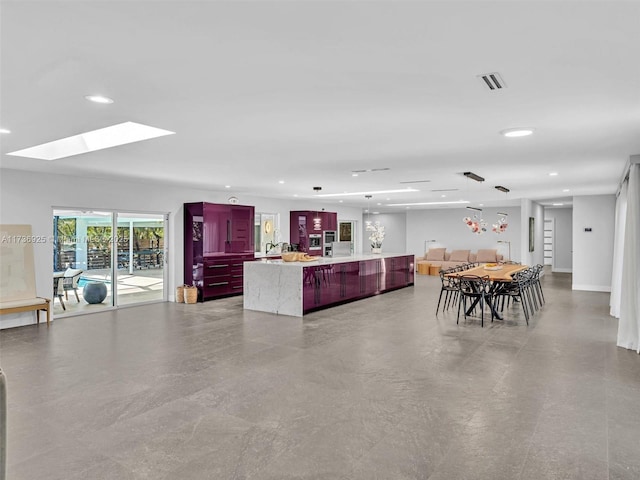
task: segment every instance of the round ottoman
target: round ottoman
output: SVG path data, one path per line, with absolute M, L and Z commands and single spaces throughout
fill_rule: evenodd
M 88 304 L 96 304 L 100 303 L 104 301 L 107 295 L 107 288 L 105 283 L 99 282 L 88 282 L 84 287 L 83 292 L 83 296 L 85 300 Z

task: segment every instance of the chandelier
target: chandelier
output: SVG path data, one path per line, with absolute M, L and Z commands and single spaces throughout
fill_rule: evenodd
M 466 207 L 467 209 L 480 213 L 474 213 L 473 216 L 467 216 L 463 218 L 463 221 L 467 226 L 474 234 L 481 235 L 487 231 L 487 226 L 486 222 L 482 218 L 482 209 L 471 207 Z
M 497 224 L 493 224 L 492 227 L 492 231 L 497 234 L 501 234 L 505 232 L 508 226 L 508 214 L 506 213 L 498 212 L 498 216 L 500 216 L 500 217 Z

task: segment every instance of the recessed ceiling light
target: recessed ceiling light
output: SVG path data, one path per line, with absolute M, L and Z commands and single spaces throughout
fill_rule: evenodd
M 425 202 L 408 203 L 390 204 L 386 205 L 389 206 L 405 206 L 409 205 L 413 206 L 434 205 L 460 204 L 466 204 L 470 203 L 469 201 L 461 200 L 459 201 L 447 201 Z
M 279 180 L 278 184 L 279 182 L 279 184 L 283 184 L 286 182 L 283 180 Z
M 46 160 L 54 160 L 113 147 L 176 133 L 165 130 L 133 122 L 125 122 L 119 124 L 88 132 L 9 153 L 9 155 Z
M 358 173 L 352 173 L 352 177 L 358 177 Z
M 484 204 L 480 203 L 479 206 L 484 206 Z
M 292 196 L 297 197 L 298 197 L 298 194 L 295 194 Z
M 378 191 L 358 192 L 353 192 L 347 193 L 348 192 L 341 193 L 323 194 L 313 195 L 316 197 L 329 197 L 350 196 L 371 195 L 378 194 L 395 193 L 416 192 L 420 190 L 409 188 L 405 188 L 407 189 L 389 190 Z
M 570 192 L 570 189 L 563 189 L 562 191 L 566 193 L 566 192 Z
M 511 128 L 500 131 L 503 136 L 511 138 L 528 136 L 533 134 L 534 129 L 526 127 L 518 127 L 516 128 Z
M 549 176 L 558 176 L 558 172 L 551 172 L 550 171 Z
M 11 133 L 11 131 L 5 128 L 0 128 L 0 134 L 7 134 Z
M 114 103 L 114 100 L 108 97 L 101 95 L 86 95 L 84 98 L 89 101 L 96 103 L 105 104 L 110 104 Z
M 378 206 L 382 205 L 382 203 L 377 203 Z
M 343 203 L 343 200 L 339 200 L 339 203 Z
M 554 203 L 551 205 L 556 206 L 563 206 L 563 203 Z
M 229 185 L 225 185 L 225 189 L 226 187 L 227 189 L 232 187 Z
M 447 195 L 443 194 L 442 193 L 441 198 L 446 198 L 446 196 Z
M 372 214 L 377 215 L 381 212 L 378 211 L 373 211 Z

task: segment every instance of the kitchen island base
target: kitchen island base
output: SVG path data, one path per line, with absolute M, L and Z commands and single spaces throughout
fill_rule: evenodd
M 383 254 L 381 255 L 363 255 L 335 258 L 321 258 L 311 263 L 270 260 L 245 263 L 243 304 L 245 309 L 302 317 L 306 313 L 369 297 L 414 284 L 414 255 Z

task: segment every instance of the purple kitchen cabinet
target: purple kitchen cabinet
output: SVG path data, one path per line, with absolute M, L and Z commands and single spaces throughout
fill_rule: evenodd
M 305 313 L 375 295 L 391 290 L 413 285 L 414 281 L 413 274 L 414 256 L 398 256 L 385 258 L 309 266 L 303 268 L 303 309 Z
M 322 255 L 322 242 L 314 249 L 314 243 L 313 236 L 319 236 L 322 238 L 325 231 L 337 231 L 337 212 L 309 211 L 290 211 L 290 244 L 294 245 L 298 245 L 298 249 L 311 255 Z
M 243 261 L 254 261 L 254 206 L 216 204 L 204 202 L 184 204 L 184 284 L 197 286 L 199 299 L 203 301 L 212 298 L 241 294 L 243 285 Z

